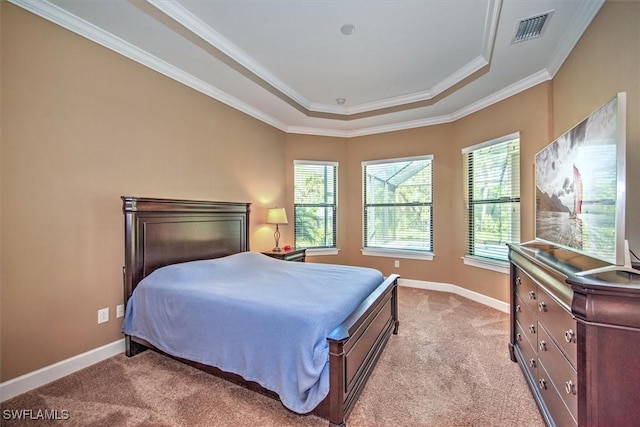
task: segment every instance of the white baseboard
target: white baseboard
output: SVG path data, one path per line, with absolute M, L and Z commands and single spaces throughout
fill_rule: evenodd
M 124 338 L 114 342 L 37 370 L 5 382 L 0 383 L 0 401 L 4 401 L 63 377 L 79 370 L 116 355 L 125 351 L 125 343 Z
M 443 283 L 431 282 L 400 278 L 397 283 L 402 286 L 453 293 L 488 306 L 508 314 L 510 311 L 508 303 L 492 298 L 456 285 Z

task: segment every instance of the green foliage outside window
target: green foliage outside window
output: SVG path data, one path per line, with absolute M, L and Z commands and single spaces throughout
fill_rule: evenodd
M 309 163 L 297 162 L 294 167 L 294 239 L 296 248 L 329 248 L 336 247 L 336 196 L 337 184 L 336 180 L 337 166 L 333 164 Z
M 519 138 L 471 151 L 464 156 L 468 172 L 468 180 L 467 184 L 468 198 L 467 202 L 469 231 L 467 250 L 467 254 L 482 257 L 499 260 L 507 260 L 508 249 L 505 244 L 519 241 L 520 222 L 519 171 Z

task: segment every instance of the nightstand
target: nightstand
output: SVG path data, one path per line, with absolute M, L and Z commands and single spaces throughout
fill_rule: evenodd
M 287 251 L 283 250 L 279 252 L 269 251 L 262 252 L 262 254 L 278 259 L 286 261 L 305 262 L 306 252 L 306 248 L 301 249 L 292 249 Z

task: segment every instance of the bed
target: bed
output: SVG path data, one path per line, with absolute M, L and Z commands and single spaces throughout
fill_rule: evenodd
M 256 253 L 246 254 L 249 250 L 249 221 L 250 205 L 246 203 L 216 202 L 130 197 L 122 197 L 125 222 L 124 298 L 127 305 L 138 284 L 142 281 L 141 290 L 149 280 L 177 264 L 203 260 L 202 266 L 243 257 L 267 257 Z M 328 420 L 331 426 L 343 426 L 390 336 L 398 333 L 397 286 L 397 274 L 384 278 L 362 297 L 362 301 L 348 311 L 345 319 L 330 330 L 326 337 L 328 352 L 328 394 L 311 411 Z M 260 382 L 246 379 L 241 375 L 194 358 L 176 356 L 174 350 L 168 351 L 135 334 L 125 335 L 126 356 L 132 356 L 149 348 L 251 389 L 281 400 L 277 392 L 262 386 Z M 289 345 L 271 337 L 269 351 L 287 351 Z M 297 264 L 268 258 L 270 263 Z M 334 279 L 345 283 L 351 279 Z M 189 343 L 180 345 L 187 349 Z

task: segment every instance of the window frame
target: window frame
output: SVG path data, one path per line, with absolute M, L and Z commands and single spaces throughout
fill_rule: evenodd
M 502 259 L 495 258 L 474 254 L 472 249 L 474 242 L 474 236 L 472 235 L 474 228 L 474 219 L 473 206 L 477 204 L 489 202 L 499 204 L 503 203 L 508 204 L 517 203 L 517 224 L 511 224 L 517 229 L 510 228 L 511 235 L 517 234 L 517 244 L 520 240 L 521 228 L 520 168 L 520 133 L 517 132 L 487 141 L 462 149 L 463 161 L 463 172 L 465 176 L 463 180 L 464 189 L 463 191 L 466 227 L 465 240 L 465 253 L 462 259 L 465 265 L 469 265 L 494 271 L 506 274 L 510 273 L 508 258 Z M 517 177 L 512 177 L 512 189 L 517 187 L 517 197 L 512 193 L 508 198 L 506 197 L 494 200 L 492 199 L 479 199 L 473 197 L 473 178 L 470 173 L 471 166 L 469 163 L 468 156 L 473 153 L 496 145 L 514 141 L 518 140 L 518 160 L 516 164 L 513 164 L 513 160 L 510 160 L 513 171 L 517 171 Z
M 306 248 L 306 254 L 311 256 L 326 255 L 337 255 L 339 251 L 337 244 L 338 230 L 338 189 L 339 187 L 338 182 L 339 162 L 333 161 L 301 160 L 294 160 L 293 165 L 293 214 L 294 233 L 293 240 L 295 245 L 296 239 L 296 216 L 297 208 L 301 205 L 306 205 L 320 207 L 333 207 L 333 246 L 311 247 Z M 304 204 L 300 204 L 296 203 L 295 189 L 296 181 L 296 165 L 309 165 L 334 167 L 334 203 Z
M 362 203 L 362 254 L 366 256 L 372 256 L 423 260 L 433 260 L 435 255 L 433 250 L 434 246 L 433 231 L 433 205 L 433 191 L 434 187 L 433 182 L 434 155 L 421 155 L 416 156 L 398 158 L 382 159 L 370 161 L 364 161 L 361 163 Z M 366 188 L 366 166 L 414 161 L 418 160 L 429 160 L 431 169 L 431 180 L 430 184 L 431 190 L 431 197 L 430 201 L 423 204 L 430 206 L 430 242 L 431 246 L 429 251 L 424 251 L 405 249 L 396 249 L 373 247 L 367 246 L 367 216 L 366 211 L 368 206 L 366 198 L 367 193 Z M 404 207 L 410 204 L 403 204 Z

